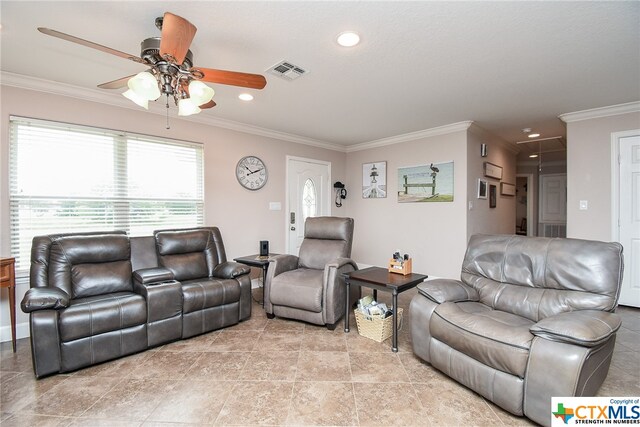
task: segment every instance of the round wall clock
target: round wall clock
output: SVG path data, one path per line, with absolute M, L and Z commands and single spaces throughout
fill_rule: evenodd
M 266 184 L 268 176 L 266 165 L 264 163 L 261 159 L 255 156 L 246 156 L 239 161 L 236 167 L 236 176 L 239 183 L 248 190 L 257 190 L 261 188 Z

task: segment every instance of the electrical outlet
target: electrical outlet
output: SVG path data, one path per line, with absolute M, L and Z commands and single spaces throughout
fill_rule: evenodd
M 588 210 L 588 200 L 580 200 L 579 203 L 579 210 Z

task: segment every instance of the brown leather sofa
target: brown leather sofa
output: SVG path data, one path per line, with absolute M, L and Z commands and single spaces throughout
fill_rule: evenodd
M 613 313 L 617 305 L 623 270 L 622 246 L 618 244 L 572 239 L 545 238 L 502 235 L 475 235 L 470 240 L 462 267 L 461 280 L 437 279 L 421 283 L 410 305 L 411 331 L 414 353 L 444 373 L 515 415 L 524 415 L 542 425 L 550 425 L 551 396 L 594 396 L 607 375 L 615 343 L 616 333 L 621 323 L 620 317 Z
M 344 306 L 346 302 L 346 287 L 342 274 L 358 269 L 357 264 L 350 259 L 351 253 L 354 222 L 352 218 L 330 217 L 312 217 L 305 220 L 305 236 L 299 250 L 299 256 L 289 255 L 279 255 L 271 258 L 264 289 L 264 307 L 268 317 L 272 318 L 276 316 L 300 320 L 319 325 L 326 325 L 330 329 L 335 329 L 337 323 L 344 313 Z M 360 287 L 351 287 L 350 301 L 357 301 L 360 296 Z
M 130 238 L 123 231 L 65 234 L 41 236 L 33 238 L 30 278 L 30 287 L 21 304 L 22 310 L 30 315 L 31 342 L 34 372 L 37 378 L 60 372 L 67 372 L 144 350 L 148 348 L 235 324 L 251 316 L 250 267 L 227 261 L 221 234 L 215 226 L 192 229 L 155 231 L 153 236 Z

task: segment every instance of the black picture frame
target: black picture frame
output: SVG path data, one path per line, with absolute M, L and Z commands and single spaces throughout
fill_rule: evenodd
M 495 185 L 490 185 L 489 188 L 489 207 L 492 208 L 496 208 L 497 204 L 497 186 Z

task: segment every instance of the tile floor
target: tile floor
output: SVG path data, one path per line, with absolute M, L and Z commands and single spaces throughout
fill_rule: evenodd
M 345 334 L 341 325 L 334 331 L 298 322 L 279 319 L 268 320 L 259 304 L 254 303 L 252 318 L 238 325 L 68 374 L 34 380 L 28 339 L 19 340 L 17 354 L 12 354 L 10 343 L 0 345 L 0 379 L 1 383 L 0 422 L 1 426 L 118 426 L 269 425 L 423 426 L 438 425 L 533 425 L 527 419 L 512 416 L 419 360 L 412 354 L 407 325 L 400 332 L 400 352 L 393 354 L 388 341 L 381 344 L 358 335 L 352 315 L 352 332 Z M 640 310 L 621 307 L 618 311 L 623 318 L 609 375 L 599 392 L 605 396 L 640 396 Z M 415 290 L 400 295 L 400 305 L 407 309 Z

